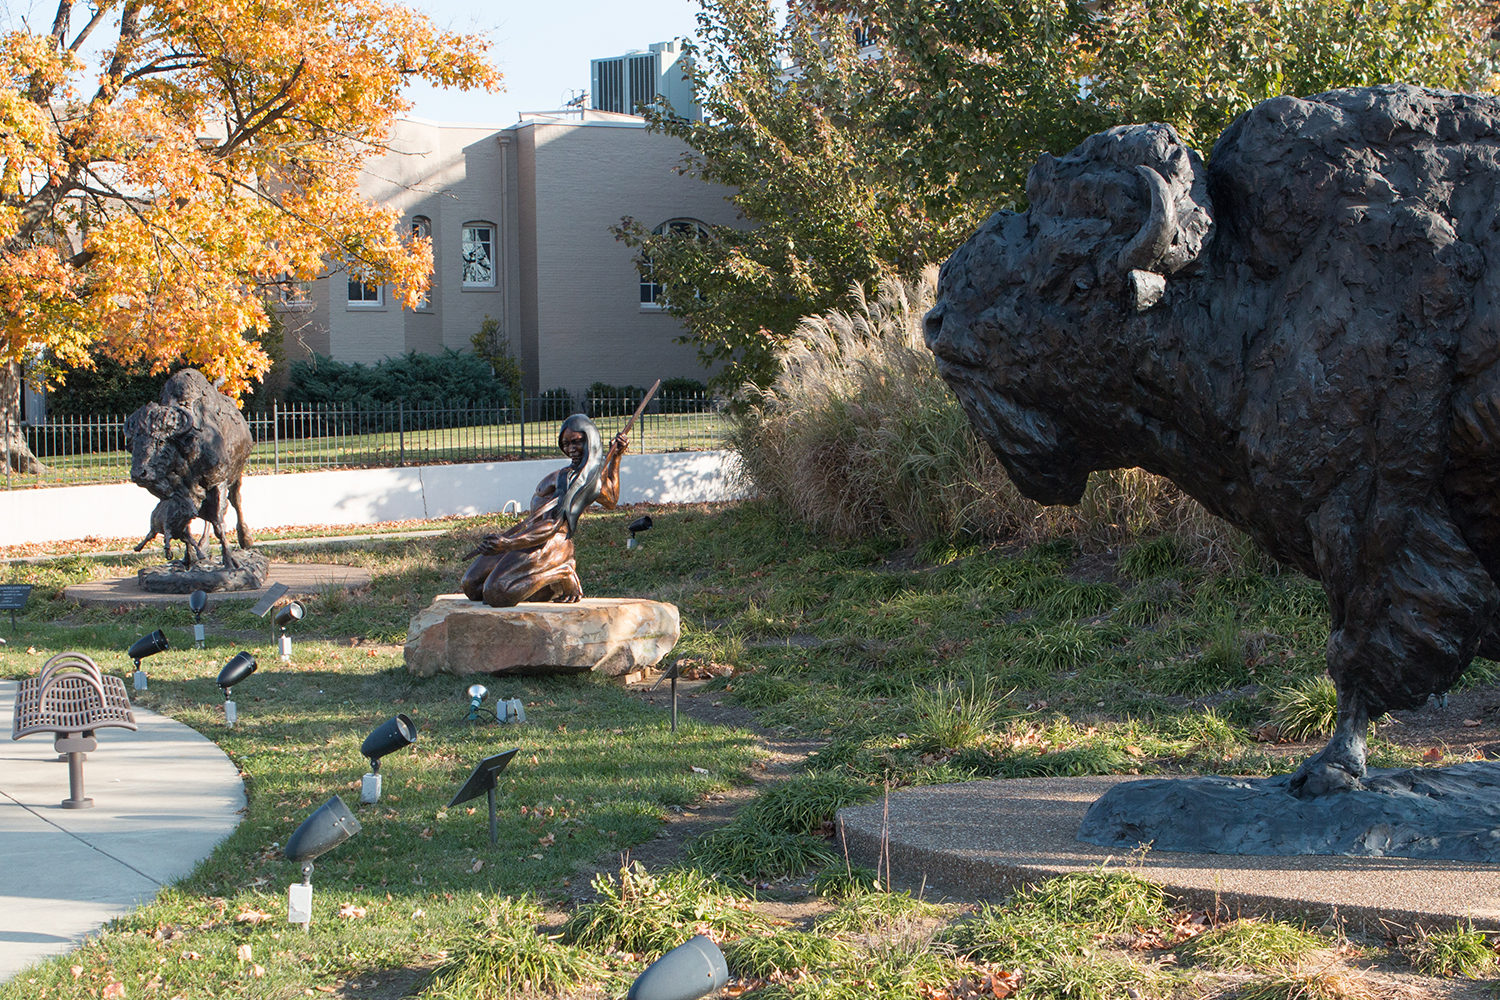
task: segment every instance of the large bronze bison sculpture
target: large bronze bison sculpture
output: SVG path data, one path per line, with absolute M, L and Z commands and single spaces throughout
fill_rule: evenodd
M 1322 580 L 1333 620 L 1325 658 L 1339 698 L 1334 738 L 1293 776 L 1290 788 L 1302 797 L 1361 786 L 1368 722 L 1389 710 L 1414 708 L 1451 687 L 1476 654 L 1500 659 L 1500 328 L 1500 101 L 1393 85 L 1267 100 L 1239 117 L 1221 136 L 1207 165 L 1165 124 L 1119 127 L 1091 137 L 1065 157 L 1042 156 L 1028 177 L 1026 213 L 997 212 L 945 263 L 925 334 L 943 375 L 1022 493 L 1044 504 L 1077 503 L 1090 471 L 1137 466 L 1168 478 L 1214 513 L 1246 531 L 1272 556 Z
M 183 369 L 167 380 L 158 403 L 148 403 L 126 418 L 125 434 L 132 450 L 131 480 L 162 500 L 152 517 L 152 534 L 137 547 L 138 552 L 157 532 L 164 535 L 169 559 L 172 538 L 181 538 L 185 543 L 184 566 L 205 561 L 205 555 L 187 528 L 191 520 L 199 517 L 213 526 L 221 549 L 224 568 L 236 568 L 226 537 L 225 520 L 231 505 L 237 516 L 237 541 L 242 550 L 251 544 L 241 505 L 241 484 L 245 465 L 253 446 L 249 425 L 232 400 L 220 393 L 199 370 Z

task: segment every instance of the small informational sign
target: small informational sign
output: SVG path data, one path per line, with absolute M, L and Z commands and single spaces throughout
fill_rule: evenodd
M 263 616 L 275 605 L 278 600 L 288 592 L 289 588 L 286 584 L 280 583 L 271 586 L 262 598 L 251 610 L 252 615 Z
M 9 610 L 13 632 L 17 630 L 15 612 L 24 608 L 34 585 L 14 584 L 0 585 L 0 610 Z

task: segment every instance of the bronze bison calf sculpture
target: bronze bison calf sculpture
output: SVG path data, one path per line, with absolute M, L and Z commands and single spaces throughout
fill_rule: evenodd
M 937 303 L 926 318 L 926 339 L 945 378 L 1022 493 L 1044 504 L 1077 503 L 1090 471 L 1137 466 L 1168 478 L 1214 513 L 1246 531 L 1272 556 L 1323 581 L 1333 618 L 1326 663 L 1339 695 L 1337 733 L 1291 780 L 1301 797 L 1361 786 L 1368 722 L 1389 710 L 1415 708 L 1453 684 L 1476 654 L 1500 659 L 1500 328 L 1500 101 L 1399 86 L 1340 90 L 1308 99 L 1272 98 L 1240 116 L 1221 136 L 1207 165 L 1165 124 L 1119 127 L 1091 137 L 1062 159 L 1043 154 L 1028 178 L 1028 211 L 995 213 L 942 267 Z

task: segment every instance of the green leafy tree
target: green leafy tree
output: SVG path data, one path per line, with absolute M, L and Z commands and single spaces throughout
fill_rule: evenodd
M 521 395 L 524 373 L 512 349 L 508 336 L 503 333 L 500 322 L 486 314 L 478 330 L 471 338 L 471 344 L 476 355 L 491 367 L 495 380 L 507 387 L 513 400 L 519 401 Z
M 691 80 L 705 115 L 700 123 L 677 118 L 664 103 L 648 112 L 654 128 L 683 139 L 691 149 L 682 169 L 737 190 L 732 199 L 748 226 L 713 226 L 706 240 L 685 232 L 654 234 L 627 217 L 616 231 L 665 290 L 667 311 L 681 318 L 704 363 L 727 360 L 719 384 L 767 383 L 776 370 L 775 351 L 792 337 L 798 318 L 842 305 L 850 285 L 886 274 L 909 275 L 945 257 L 995 208 L 1023 208 L 1025 177 L 1039 152 L 1065 153 L 1094 131 L 1136 121 L 1165 120 L 1205 147 L 1238 114 L 1263 98 L 1280 94 L 1309 95 L 1339 86 L 1401 81 L 1466 90 L 1488 88 L 1491 15 L 1487 6 L 1462 0 L 1115 0 L 845 0 L 793 6 L 794 14 L 778 25 L 771 0 L 702 0 L 698 42 L 691 47 Z

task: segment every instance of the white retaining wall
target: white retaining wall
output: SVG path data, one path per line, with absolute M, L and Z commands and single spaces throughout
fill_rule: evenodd
M 501 511 L 512 499 L 524 510 L 541 478 L 567 463 L 560 455 L 557 459 L 474 464 L 257 475 L 244 478 L 242 493 L 246 517 L 251 528 L 325 524 L 355 524 Z M 143 488 L 129 483 L 0 491 L 0 545 L 96 537 L 145 536 L 157 500 Z M 736 499 L 748 494 L 738 475 L 738 456 L 729 450 L 628 455 L 621 462 L 621 503 L 686 503 Z

